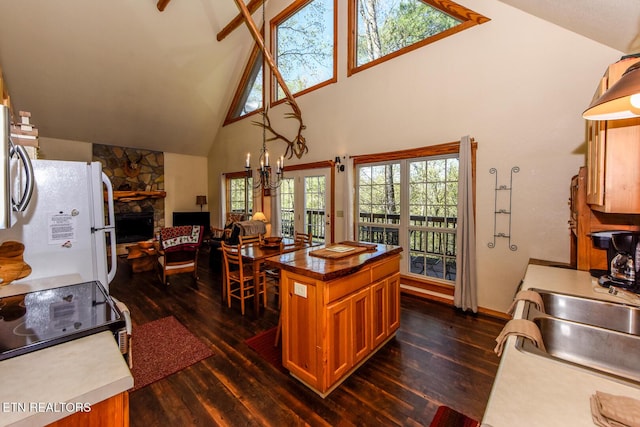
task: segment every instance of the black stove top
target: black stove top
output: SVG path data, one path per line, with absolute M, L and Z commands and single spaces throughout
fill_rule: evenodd
M 98 280 L 77 284 L 0 298 L 0 360 L 2 360 L 106 330 L 116 331 L 125 327 L 124 317 Z

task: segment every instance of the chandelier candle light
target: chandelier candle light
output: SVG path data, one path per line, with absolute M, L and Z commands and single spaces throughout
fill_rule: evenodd
M 259 181 L 254 184 L 255 189 L 261 188 L 264 190 L 270 190 L 278 188 L 280 186 L 284 168 L 284 156 L 281 156 L 277 161 L 275 176 L 272 174 L 272 170 L 269 161 L 269 153 L 266 147 L 265 139 L 263 137 L 263 144 L 261 149 L 259 158 L 260 162 L 260 166 L 257 170 L 259 175 Z M 247 152 L 245 167 L 247 178 L 252 177 L 251 162 L 251 154 Z

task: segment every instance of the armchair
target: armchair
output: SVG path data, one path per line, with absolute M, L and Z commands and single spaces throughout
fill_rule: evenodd
M 203 238 L 203 227 L 195 225 L 186 225 L 188 226 L 169 227 L 161 229 L 160 234 L 160 247 L 158 263 L 161 274 L 161 280 L 165 285 L 169 285 L 168 276 L 183 273 L 193 273 L 194 280 L 197 280 L 197 261 L 199 249 Z

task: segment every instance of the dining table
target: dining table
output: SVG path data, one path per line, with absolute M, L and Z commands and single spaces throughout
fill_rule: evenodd
M 267 244 L 259 242 L 243 245 L 240 250 L 242 255 L 243 263 L 248 262 L 252 264 L 253 278 L 255 289 L 259 289 L 260 275 L 265 259 L 275 255 L 296 251 L 308 247 L 303 244 L 296 243 L 293 239 L 287 238 L 283 238 L 279 244 Z M 260 314 L 260 299 L 257 292 L 254 298 L 254 311 L 257 318 Z M 227 299 L 226 291 L 226 287 L 223 287 L 223 299 Z

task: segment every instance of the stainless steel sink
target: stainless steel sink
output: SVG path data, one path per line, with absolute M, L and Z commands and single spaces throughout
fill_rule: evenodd
M 608 302 L 538 289 L 533 289 L 543 297 L 545 313 L 537 310 L 535 304 L 527 301 L 523 313 L 523 318 L 533 321 L 540 330 L 546 351 L 539 350 L 530 340 L 519 337 L 516 346 L 520 350 L 575 365 L 640 385 L 640 365 L 638 357 L 640 353 L 640 308 L 619 303 Z
M 558 318 L 601 327 L 631 334 L 640 335 L 640 308 L 620 303 L 598 300 L 589 298 L 537 289 L 532 289 L 540 294 L 544 304 L 544 311 L 547 315 Z

